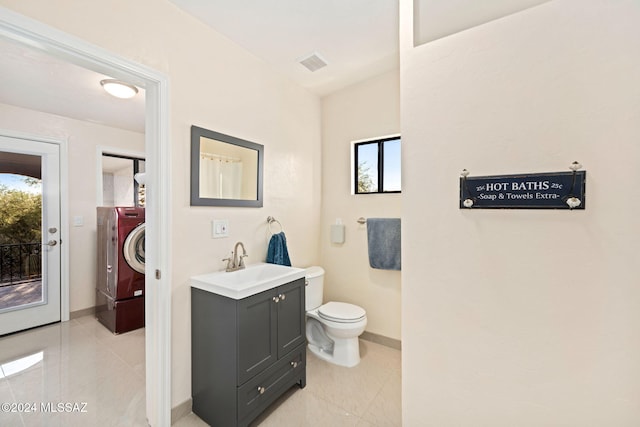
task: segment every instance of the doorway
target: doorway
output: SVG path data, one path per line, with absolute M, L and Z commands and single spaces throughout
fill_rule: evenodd
M 161 73 L 108 52 L 82 40 L 6 9 L 0 8 L 0 36 L 51 54 L 58 58 L 130 83 L 145 89 L 146 101 L 145 139 L 146 165 L 146 207 L 148 215 L 146 222 L 146 291 L 145 308 L 146 338 L 145 342 L 146 364 L 146 412 L 150 426 L 165 426 L 171 423 L 171 334 L 170 207 L 170 160 L 168 98 L 168 78 Z M 62 320 L 68 320 L 68 294 L 62 291 Z M 63 276 L 67 266 L 63 266 Z
M 2 213 L 0 223 L 0 335 L 11 333 L 59 321 L 61 317 L 61 291 L 60 208 L 60 150 L 58 145 L 53 143 L 0 136 L 0 209 Z

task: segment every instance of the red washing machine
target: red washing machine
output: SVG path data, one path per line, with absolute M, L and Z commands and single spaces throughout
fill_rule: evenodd
M 144 327 L 145 252 L 145 209 L 140 207 L 97 207 L 97 259 L 96 316 L 100 322 L 115 334 L 126 332 Z

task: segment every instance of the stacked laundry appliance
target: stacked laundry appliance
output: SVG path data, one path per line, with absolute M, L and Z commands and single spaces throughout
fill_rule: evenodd
M 145 271 L 145 209 L 141 207 L 97 207 L 97 245 L 96 316 L 101 323 L 115 334 L 122 333 L 144 327 L 145 313 L 144 309 Z

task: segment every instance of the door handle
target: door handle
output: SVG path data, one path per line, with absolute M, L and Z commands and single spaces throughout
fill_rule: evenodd
M 55 240 L 51 240 L 49 241 L 45 244 L 42 245 L 44 246 L 48 246 L 52 247 L 57 245 L 58 242 Z

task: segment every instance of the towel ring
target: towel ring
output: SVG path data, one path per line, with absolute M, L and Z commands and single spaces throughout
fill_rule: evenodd
M 280 227 L 280 232 L 283 232 L 283 228 L 281 223 L 277 220 L 271 216 L 268 216 L 267 220 L 269 229 L 269 231 L 271 234 L 271 235 L 275 234 L 272 229 L 272 225 L 274 222 L 278 224 Z

